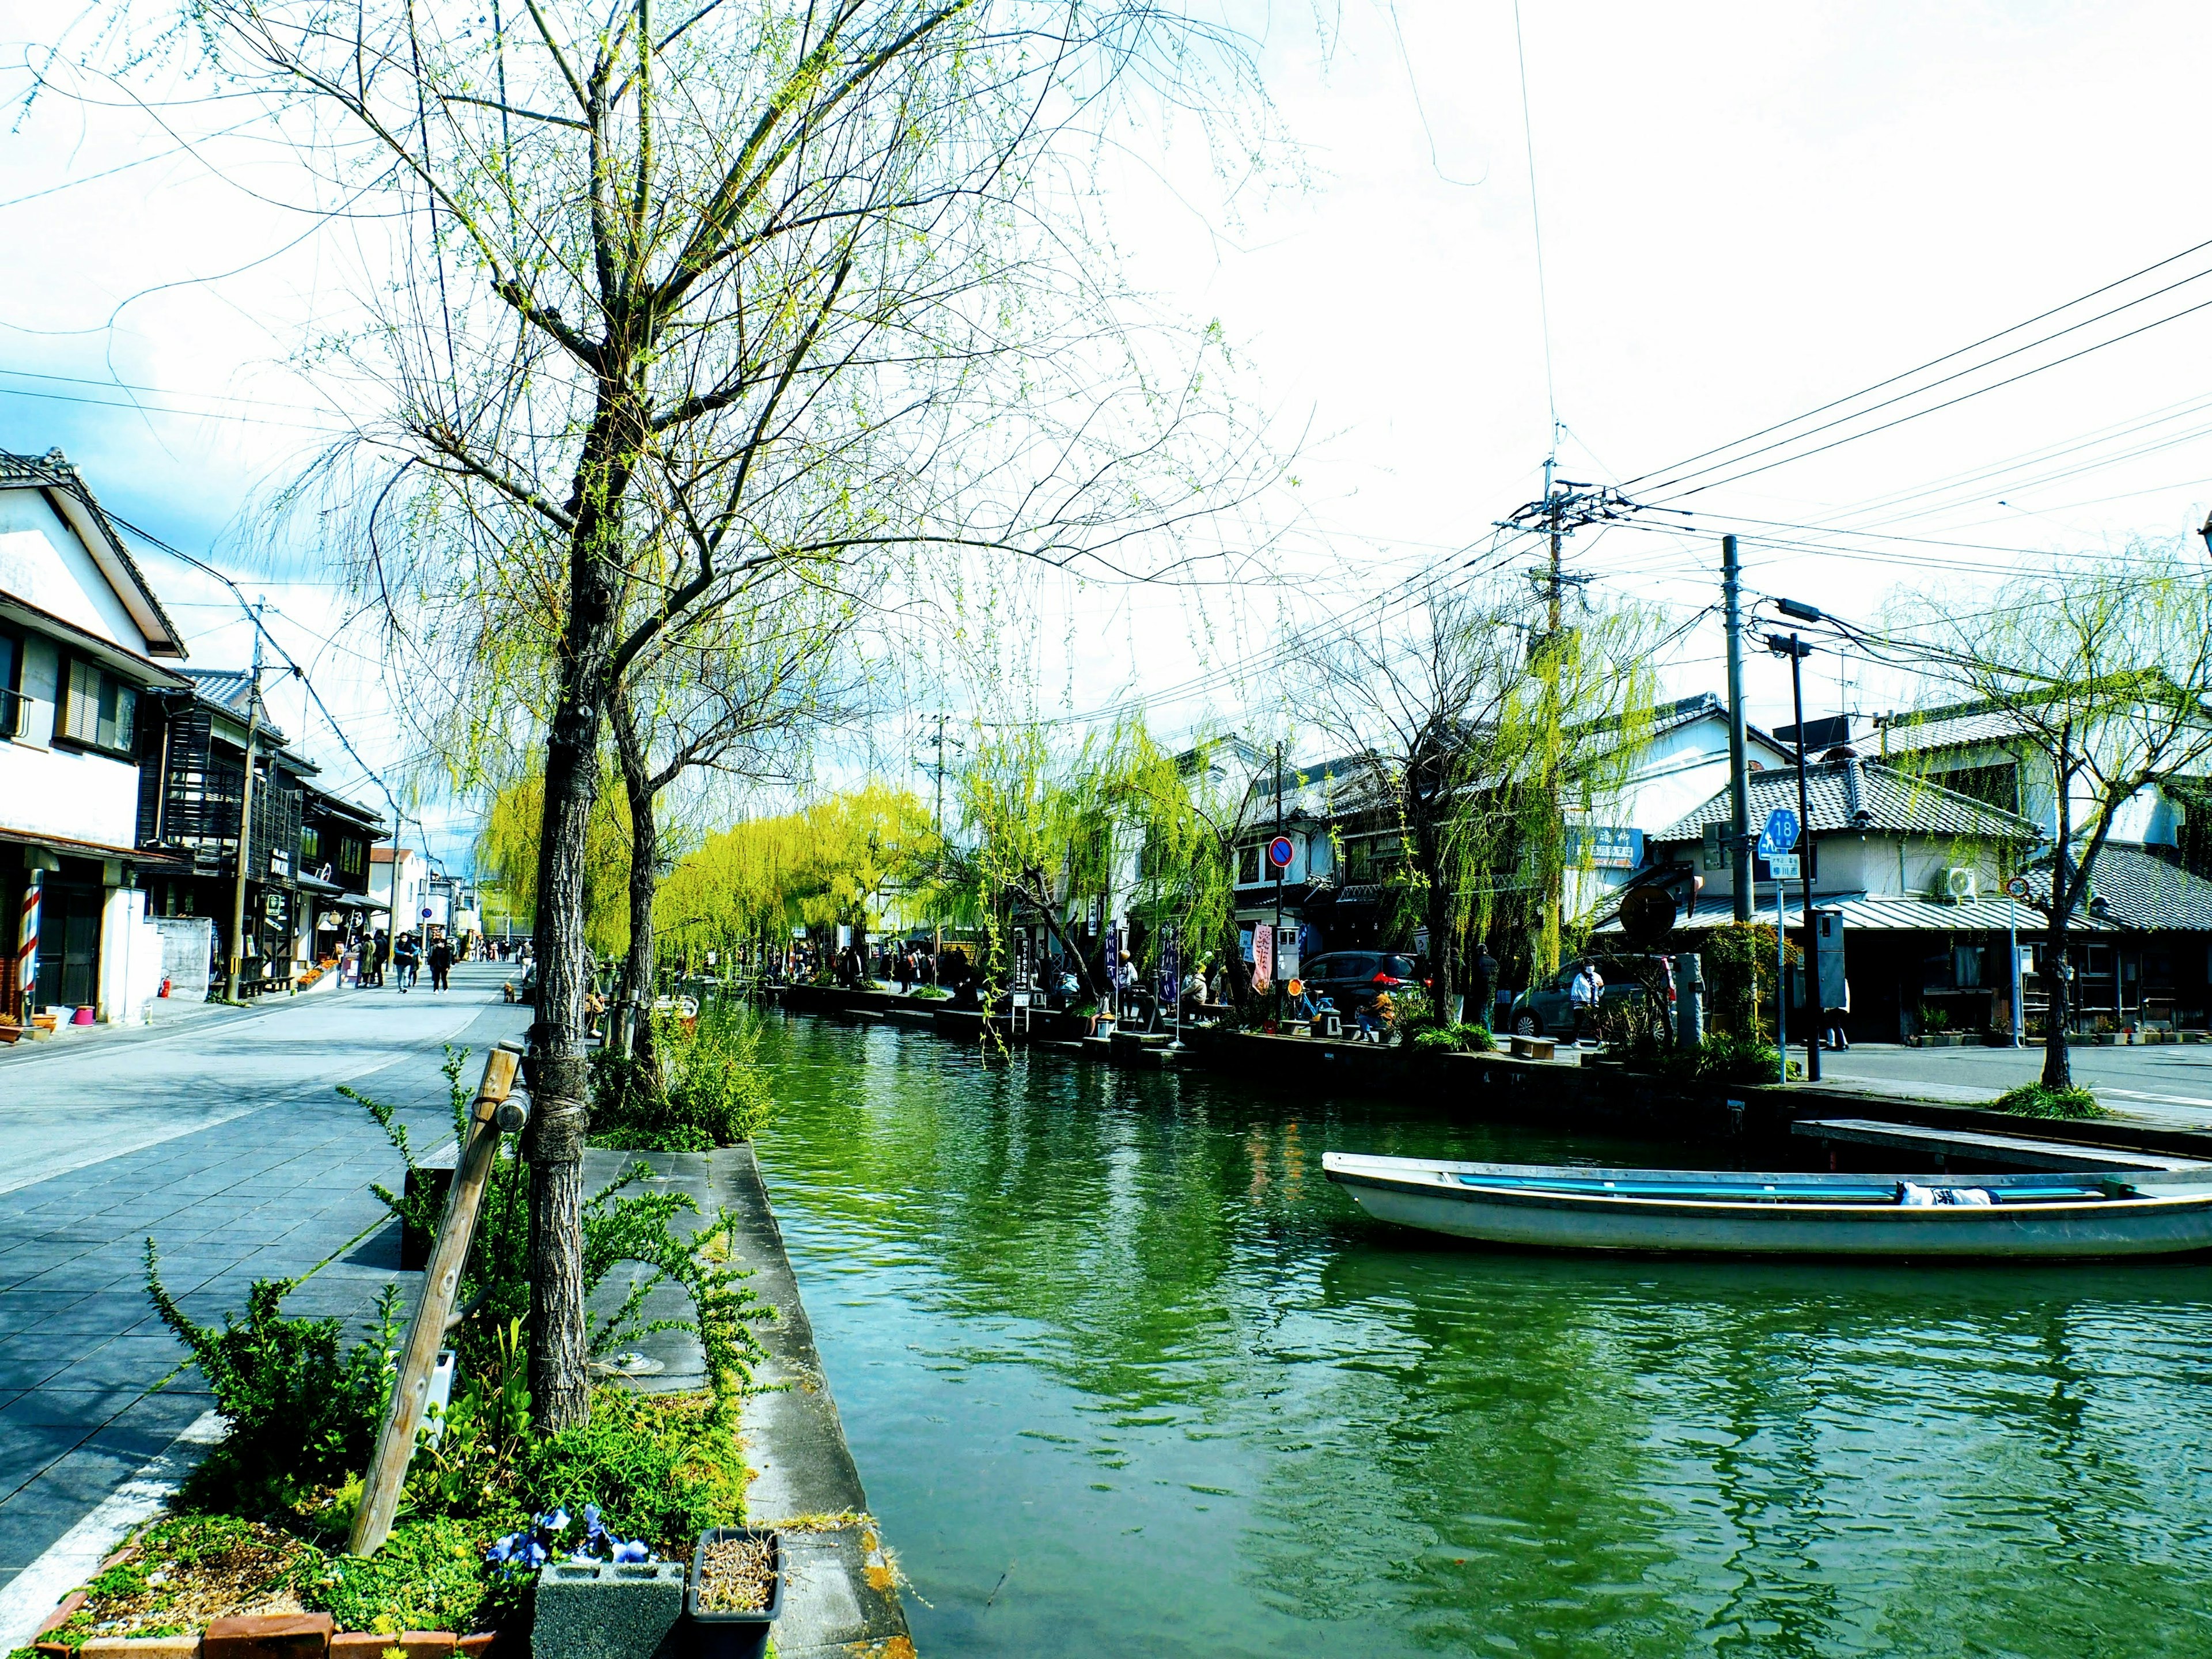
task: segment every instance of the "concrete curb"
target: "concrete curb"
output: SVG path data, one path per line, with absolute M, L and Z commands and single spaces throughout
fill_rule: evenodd
M 744 1437 L 755 1477 L 748 1498 L 749 1524 L 782 1530 L 788 1566 L 784 1609 L 774 1632 L 776 1651 L 786 1659 L 915 1652 L 896 1584 L 896 1572 L 867 1504 L 751 1146 L 709 1154 L 713 1196 L 740 1218 L 734 1255 L 751 1273 L 750 1287 L 779 1316 L 759 1333 L 769 1358 L 759 1367 L 744 1413 Z
M 688 1192 L 708 1215 L 724 1206 L 739 1218 L 732 1243 L 733 1264 L 750 1272 L 749 1286 L 777 1316 L 756 1330 L 767 1352 L 743 1409 L 741 1434 L 754 1477 L 747 1496 L 747 1524 L 778 1528 L 784 1540 L 787 1583 L 782 1612 L 773 1630 L 781 1659 L 896 1659 L 915 1651 L 896 1586 L 896 1569 L 872 1516 L 752 1147 L 742 1146 L 700 1154 L 590 1149 L 585 1158 L 585 1190 L 593 1193 L 635 1162 L 650 1165 L 654 1175 L 635 1189 Z M 647 1393 L 705 1388 L 704 1358 L 695 1335 L 665 1330 L 629 1342 L 656 1368 L 627 1380 Z M 602 1285 L 591 1307 L 594 1317 L 611 1312 L 645 1270 L 623 1264 Z M 642 1310 L 647 1318 L 689 1318 L 690 1304 L 678 1287 L 663 1285 L 650 1295 Z
M 88 1581 L 126 1534 L 159 1513 L 185 1477 L 225 1431 L 220 1414 L 210 1410 L 194 1420 L 167 1447 L 68 1531 L 0 1592 L 0 1652 L 27 1645 L 44 1619 L 70 1589 Z

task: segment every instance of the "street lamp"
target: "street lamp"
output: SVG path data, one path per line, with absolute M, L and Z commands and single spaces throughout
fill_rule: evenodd
M 1818 933 L 1814 915 L 1813 883 L 1813 838 L 1807 779 L 1806 726 L 1802 690 L 1802 660 L 1814 650 L 1794 633 L 1767 635 L 1766 645 L 1771 653 L 1790 658 L 1796 730 L 1796 769 L 1801 830 L 1800 840 L 1806 981 L 1808 988 L 1806 1045 L 1808 1082 L 1820 1080 L 1821 1017 Z M 1822 614 L 1814 606 L 1787 599 L 1776 601 L 1784 614 L 1805 622 L 1820 622 Z M 1786 985 L 1780 994 L 1786 1002 Z

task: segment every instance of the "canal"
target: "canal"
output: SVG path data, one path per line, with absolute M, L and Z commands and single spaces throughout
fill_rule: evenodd
M 2212 1651 L 2212 1285 L 2203 1267 L 1936 1267 L 1552 1258 L 1465 1249 L 1373 1224 L 1320 1176 L 1324 1148 L 1526 1160 L 1667 1161 L 1665 1148 L 1445 1123 L 1370 1101 L 1245 1087 L 1201 1075 L 1129 1074 L 1049 1055 L 998 1064 L 921 1031 L 771 1016 L 763 1048 L 780 1100 L 761 1158 L 869 1497 L 911 1583 L 908 1608 L 924 1656 L 1595 1655 L 2166 1655 Z

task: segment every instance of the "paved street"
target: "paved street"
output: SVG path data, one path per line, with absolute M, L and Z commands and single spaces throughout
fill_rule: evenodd
M 2142 1047 L 2075 1046 L 2070 1058 L 2076 1082 L 2094 1089 L 2106 1109 L 2124 1116 L 2191 1127 L 2212 1127 L 2212 1045 L 2162 1045 Z M 1983 1102 L 2040 1075 L 2044 1051 L 2039 1046 L 2017 1050 L 1976 1047 L 1936 1049 L 1864 1044 L 1823 1056 L 1823 1081 L 1857 1084 L 1945 1101 Z
M 489 964 L 457 967 L 452 993 L 326 990 L 251 1012 L 199 1015 L 165 1030 L 57 1040 L 0 1054 L 0 1599 L 23 1570 L 211 1406 L 198 1372 L 177 1370 L 183 1351 L 155 1320 L 142 1289 L 143 1241 L 157 1240 L 165 1283 L 192 1316 L 205 1322 L 241 1307 L 253 1279 L 308 1275 L 286 1310 L 356 1319 L 398 1273 L 398 1234 L 366 1183 L 398 1183 L 401 1163 L 373 1121 L 333 1090 L 342 1081 L 400 1106 L 421 1151 L 450 1139 L 441 1044 L 460 1042 L 477 1057 L 496 1039 L 522 1035 L 529 1012 L 498 1000 L 505 970 Z

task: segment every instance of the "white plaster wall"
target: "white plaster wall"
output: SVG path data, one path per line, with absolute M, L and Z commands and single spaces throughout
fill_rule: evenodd
M 131 651 L 144 654 L 149 643 L 80 540 L 37 489 L 0 489 L 0 589 Z
M 103 905 L 98 993 L 99 1017 L 106 1023 L 129 1024 L 141 1022 L 148 1002 L 156 996 L 164 974 L 164 941 L 160 931 L 147 920 L 143 890 L 120 888 L 109 890 Z
M 139 771 L 136 763 L 86 751 L 36 746 L 22 741 L 0 739 L 0 827 L 121 848 L 135 844 Z

